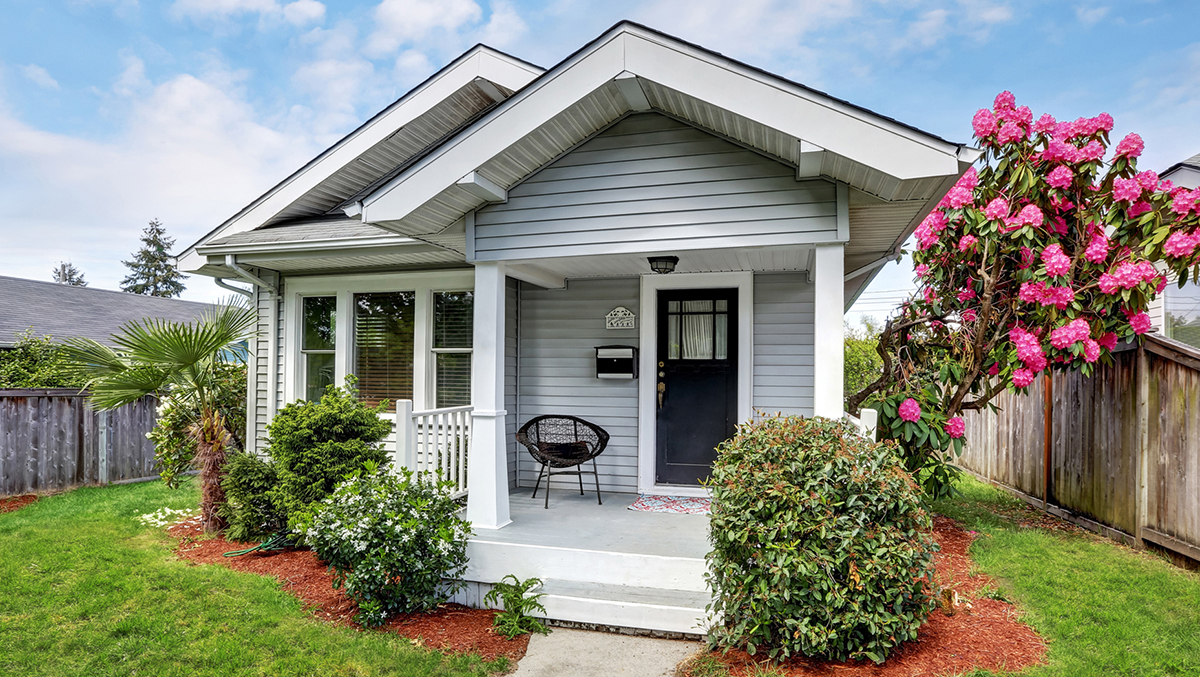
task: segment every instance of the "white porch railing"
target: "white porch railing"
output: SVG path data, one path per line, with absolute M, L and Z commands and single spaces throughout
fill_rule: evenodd
M 872 441 L 877 440 L 878 411 L 874 409 L 869 409 L 865 408 L 860 410 L 860 417 L 855 417 L 848 413 L 844 413 L 844 418 L 857 428 L 860 435 Z
M 398 401 L 396 415 L 396 449 L 394 463 L 418 473 L 432 473 L 454 484 L 453 494 L 455 498 L 467 495 L 467 457 L 471 439 L 471 422 L 472 406 L 453 407 L 421 411 L 412 411 L 412 401 Z

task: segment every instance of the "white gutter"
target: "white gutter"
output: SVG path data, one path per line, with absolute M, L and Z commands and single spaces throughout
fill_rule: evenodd
M 227 283 L 224 278 L 214 278 L 215 284 L 220 287 L 245 296 L 248 298 L 253 298 L 253 293 L 252 292 L 243 288 L 234 286 Z
M 888 254 L 888 255 L 876 261 L 861 267 L 844 275 L 844 281 L 848 282 L 876 268 L 880 267 L 893 260 L 898 262 L 901 257 L 897 254 Z
M 228 253 L 225 257 L 225 265 L 236 273 L 243 280 L 249 282 L 254 285 L 267 289 L 273 295 L 277 294 L 276 287 L 238 265 L 236 261 L 236 255 Z

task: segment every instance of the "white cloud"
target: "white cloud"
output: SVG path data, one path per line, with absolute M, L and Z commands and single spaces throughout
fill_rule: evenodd
M 505 48 L 514 44 L 527 33 L 528 27 L 509 0 L 493 0 L 490 4 L 491 14 L 489 20 L 480 33 L 479 42 L 497 48 Z
M 417 50 L 407 50 L 400 53 L 396 59 L 394 67 L 394 78 L 397 83 L 406 86 L 412 86 L 428 78 L 436 69 L 425 54 Z
M 406 44 L 429 39 L 430 33 L 438 30 L 453 32 L 479 21 L 482 13 L 481 8 L 472 0 L 384 0 L 374 10 L 376 30 L 369 36 L 365 51 L 368 56 L 381 57 L 395 52 Z
M 7 274 L 45 280 L 54 261 L 70 259 L 85 272 L 94 287 L 115 288 L 126 270 L 118 263 L 135 249 L 139 230 L 154 216 L 162 220 L 179 246 L 186 246 L 249 202 L 313 156 L 319 148 L 309 133 L 292 130 L 286 118 L 273 127 L 262 123 L 253 107 L 234 93 L 243 74 L 220 70 L 200 75 L 180 74 L 156 86 L 130 90 L 129 115 L 122 131 L 107 140 L 91 140 L 41 130 L 13 116 L 0 101 L 0 220 L 3 224 L 0 267 Z M 194 277 L 191 282 L 199 291 L 211 283 Z M 189 294 L 190 298 L 205 298 L 204 292 Z
M 265 22 L 284 20 L 296 26 L 302 26 L 323 21 L 326 10 L 325 5 L 315 0 L 297 0 L 283 5 L 277 0 L 177 0 L 171 7 L 171 13 L 178 18 L 188 18 L 194 21 L 225 21 L 247 14 L 256 14 Z
M 1078 20 L 1086 26 L 1090 26 L 1094 25 L 1103 19 L 1110 11 L 1110 7 L 1094 7 L 1086 5 L 1081 5 L 1076 7 L 1075 13 Z
M 145 62 L 128 50 L 123 50 L 119 56 L 125 66 L 113 86 L 113 92 L 122 97 L 132 97 L 150 87 L 150 83 L 145 74 Z
M 47 89 L 56 90 L 60 89 L 60 85 L 48 72 L 45 68 L 34 64 L 29 64 L 21 67 L 21 70 L 25 77 L 40 87 Z
M 1141 134 L 1146 142 L 1146 149 L 1138 164 L 1143 168 L 1160 171 L 1200 151 L 1200 130 L 1194 122 L 1200 118 L 1200 41 L 1182 49 L 1156 55 L 1143 66 L 1147 75 L 1133 85 L 1128 95 L 1119 99 L 1127 105 L 1124 111 L 1112 110 L 1117 126 L 1113 134 L 1115 139 L 1131 131 Z

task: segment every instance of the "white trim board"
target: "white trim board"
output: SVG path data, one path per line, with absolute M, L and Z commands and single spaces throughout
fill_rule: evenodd
M 660 485 L 655 482 L 656 460 L 656 399 L 655 386 L 657 382 L 657 291 L 668 289 L 738 288 L 738 391 L 737 414 L 739 421 L 749 420 L 752 415 L 753 369 L 753 292 L 754 276 L 752 272 L 723 272 L 719 273 L 694 273 L 648 274 L 641 276 L 639 340 L 640 344 L 638 398 L 638 490 L 642 494 L 685 496 L 708 496 L 708 490 L 701 486 Z

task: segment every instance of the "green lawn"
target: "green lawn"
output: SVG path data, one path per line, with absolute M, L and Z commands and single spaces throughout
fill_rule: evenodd
M 328 675 L 481 676 L 502 665 L 485 666 L 477 657 L 448 658 L 437 652 L 417 649 L 394 635 L 337 628 L 312 619 L 274 580 L 217 566 L 190 566 L 172 556 L 170 539 L 161 530 L 143 526 L 135 517 L 164 507 L 191 508 L 198 504 L 195 490 L 172 491 L 157 482 L 104 488 L 87 488 L 48 498 L 0 518 L 0 675 L 43 675 Z
M 995 514 L 994 509 L 1010 514 L 1024 505 L 1009 495 L 968 478 L 959 485 L 962 497 L 935 504 L 936 511 L 963 522 L 968 527 L 988 535 L 974 544 L 970 554 L 983 572 L 996 578 L 1005 596 L 1016 601 L 1026 612 L 1025 620 L 1049 641 L 1049 664 L 1020 673 L 1033 676 L 1200 675 L 1200 576 L 1177 568 L 1158 556 L 1132 550 L 1092 535 L 1071 535 L 1019 527 Z

